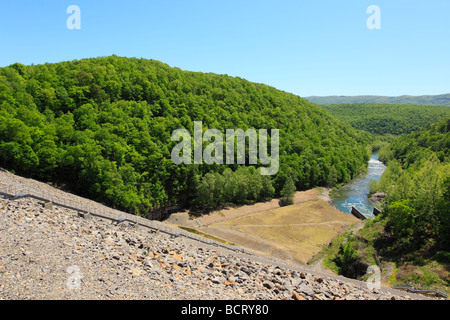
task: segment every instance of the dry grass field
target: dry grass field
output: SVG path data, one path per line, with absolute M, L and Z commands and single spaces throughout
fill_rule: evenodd
M 302 264 L 306 264 L 324 245 L 328 245 L 334 237 L 343 232 L 352 225 L 360 221 L 353 216 L 339 211 L 328 203 L 326 193 L 315 189 L 302 192 L 297 192 L 294 205 L 280 208 L 276 200 L 264 203 L 215 211 L 207 215 L 194 219 L 188 219 L 188 213 L 176 214 L 169 223 L 191 227 L 195 226 L 196 230 L 215 236 L 264 255 Z

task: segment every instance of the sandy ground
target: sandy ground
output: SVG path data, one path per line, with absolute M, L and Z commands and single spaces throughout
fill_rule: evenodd
M 189 217 L 188 211 L 174 214 L 165 222 L 174 225 L 190 227 L 211 235 L 221 238 L 255 252 L 263 255 L 301 264 L 305 264 L 335 237 L 359 221 L 353 216 L 339 211 L 329 204 L 328 189 L 312 189 L 296 193 L 293 206 L 280 207 L 278 199 L 244 206 L 225 208 L 194 219 Z
M 266 211 L 271 209 L 280 208 L 279 201 L 278 199 L 273 199 L 270 201 L 257 203 L 252 205 L 248 205 L 231 208 L 227 208 L 220 210 L 214 211 L 207 215 L 201 217 L 197 219 L 202 225 L 209 225 L 224 221 L 233 219 L 241 216 L 259 212 Z M 317 189 L 311 189 L 307 191 L 296 192 L 294 199 L 294 204 L 301 203 L 314 200 L 318 198 L 321 194 Z M 321 196 L 326 198 L 326 195 Z
M 264 211 L 280 207 L 278 199 L 272 199 L 271 201 L 261 202 L 250 205 L 239 206 L 233 207 L 229 207 L 210 212 L 209 214 L 194 218 L 195 217 L 189 215 L 189 211 L 184 211 L 171 214 L 164 222 L 171 225 L 178 225 L 192 228 L 196 228 L 236 218 L 241 216 Z M 327 189 L 322 189 L 326 191 L 321 193 L 316 189 L 311 189 L 307 191 L 296 192 L 294 199 L 294 204 L 313 200 L 319 197 L 327 201 L 329 200 L 328 191 Z
M 261 212 L 277 208 L 280 208 L 279 199 L 272 199 L 271 201 L 261 202 L 250 205 L 239 206 L 233 207 L 229 207 L 214 211 L 206 215 L 195 218 L 189 216 L 189 212 L 185 211 L 172 214 L 165 222 L 174 225 L 180 225 L 195 228 L 201 226 L 205 226 L 233 219 L 242 216 L 254 213 Z M 322 189 L 322 192 L 317 189 L 312 189 L 305 191 L 297 191 L 294 198 L 294 204 L 321 199 L 327 201 L 331 200 L 328 194 L 329 189 Z

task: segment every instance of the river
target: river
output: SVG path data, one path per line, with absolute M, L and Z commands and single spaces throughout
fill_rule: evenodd
M 373 209 L 374 207 L 372 203 L 367 197 L 368 193 L 369 193 L 368 184 L 370 180 L 378 180 L 386 169 L 386 167 L 382 162 L 378 160 L 378 155 L 372 154 L 368 164 L 368 171 L 366 174 L 357 176 L 348 183 L 334 192 L 333 191 L 332 201 L 333 205 L 341 211 L 351 214 L 352 205 L 356 208 L 368 218 L 373 218 Z

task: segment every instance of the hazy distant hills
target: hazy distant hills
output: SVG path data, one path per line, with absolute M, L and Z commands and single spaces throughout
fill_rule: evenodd
M 398 104 L 360 103 L 354 103 L 352 104 L 342 104 L 320 105 L 319 106 L 337 118 L 357 129 L 364 130 L 376 134 L 383 135 L 388 134 L 397 135 L 410 133 L 445 118 L 450 118 L 450 107 L 446 106 L 426 105 Z
M 406 95 L 394 97 L 384 96 L 363 95 L 361 96 L 315 96 L 305 97 L 305 99 L 316 104 L 322 105 L 337 104 L 366 103 L 398 104 L 428 105 L 450 106 L 450 93 L 445 94 L 437 95 L 432 95 L 412 96 Z

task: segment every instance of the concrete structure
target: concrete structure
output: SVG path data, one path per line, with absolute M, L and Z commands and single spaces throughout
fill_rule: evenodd
M 373 210 L 373 214 L 375 217 L 380 214 L 381 214 L 381 209 L 379 209 L 376 207 L 374 207 Z
M 351 213 L 356 217 L 361 220 L 363 220 L 367 219 L 366 216 L 365 216 L 357 209 L 353 206 L 352 205 Z

